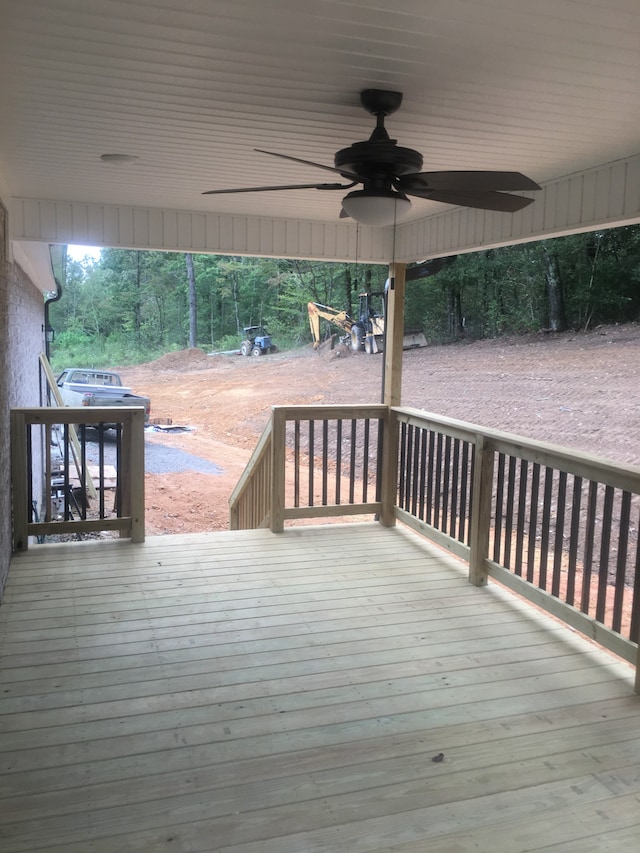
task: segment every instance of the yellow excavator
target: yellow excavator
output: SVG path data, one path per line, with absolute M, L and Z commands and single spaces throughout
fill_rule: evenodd
M 320 319 L 325 319 L 345 333 L 340 338 L 340 343 L 347 346 L 354 352 L 365 351 L 368 355 L 383 351 L 385 326 L 384 305 L 385 292 L 367 292 L 359 294 L 359 305 L 358 318 L 354 319 L 346 312 L 314 302 L 309 302 L 307 306 L 314 348 L 318 348 L 321 342 L 320 327 Z M 405 332 L 403 348 L 426 346 L 427 342 L 422 332 Z

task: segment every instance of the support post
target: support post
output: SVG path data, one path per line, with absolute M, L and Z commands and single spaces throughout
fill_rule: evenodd
M 380 496 L 382 507 L 379 520 L 382 525 L 388 527 L 394 526 L 396 521 L 394 510 L 396 499 L 398 451 L 398 421 L 394 412 L 388 407 L 383 421 L 384 427 L 382 450 L 382 458 L 380 472 L 381 481 L 380 486 Z
M 145 539 L 145 462 L 144 433 L 145 413 L 143 408 L 136 408 L 132 413 L 128 428 L 130 432 L 129 449 L 130 497 L 131 528 L 130 535 L 132 543 L 142 543 Z
M 389 267 L 389 285 L 386 296 L 385 337 L 383 388 L 382 401 L 386 406 L 399 406 L 401 402 L 402 376 L 402 362 L 404 331 L 404 309 L 406 264 L 392 263 Z
M 406 264 L 392 263 L 389 266 L 389 284 L 386 295 L 384 367 L 383 374 L 382 402 L 388 407 L 384 425 L 384 436 L 381 472 L 381 494 L 382 509 L 379 521 L 385 526 L 390 527 L 395 525 L 394 510 L 396 495 L 398 443 L 398 426 L 397 419 L 391 411 L 391 407 L 401 405 L 402 375 L 402 362 L 404 331 L 404 309 Z
M 487 575 L 485 561 L 488 555 L 489 537 L 493 483 L 494 458 L 495 452 L 489 441 L 483 436 L 477 434 L 476 439 L 472 491 L 472 512 L 470 522 L 469 582 L 476 586 L 483 586 L 487 584 Z
M 271 532 L 276 533 L 282 533 L 284 529 L 285 483 L 285 438 L 286 424 L 285 409 L 275 406 L 272 410 L 272 431 L 271 452 L 272 456 L 271 499 Z M 311 459 L 309 465 L 314 464 Z

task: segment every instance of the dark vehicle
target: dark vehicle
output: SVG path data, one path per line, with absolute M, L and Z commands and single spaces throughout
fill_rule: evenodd
M 272 342 L 272 338 L 263 326 L 258 325 L 245 327 L 243 330 L 245 337 L 241 345 L 240 351 L 243 356 L 247 356 L 252 355 L 257 357 L 271 352 L 275 352 L 276 348 Z

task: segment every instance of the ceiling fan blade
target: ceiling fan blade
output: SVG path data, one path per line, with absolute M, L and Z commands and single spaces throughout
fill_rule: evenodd
M 430 189 L 451 191 L 508 191 L 541 190 L 540 186 L 530 178 L 518 172 L 498 171 L 439 171 L 411 174 L 398 178 L 398 186 L 404 191 L 411 191 L 414 187 L 418 189 L 423 185 Z
M 362 179 L 354 173 L 311 161 L 279 153 L 268 151 L 261 149 L 254 149 L 255 151 L 302 164 L 311 166 L 333 172 L 344 176 L 356 182 L 362 182 Z
M 449 190 L 438 191 L 409 189 L 404 188 L 404 192 L 411 195 L 443 203 L 494 211 L 514 213 L 533 203 L 534 199 L 493 191 L 469 190 L 465 191 Z
M 278 191 L 283 190 L 306 189 L 331 190 L 340 190 L 349 189 L 356 184 L 325 183 L 321 184 L 316 183 L 314 184 L 298 184 L 252 187 L 229 189 L 213 190 L 204 192 L 201 194 L 223 194 L 253 192 Z

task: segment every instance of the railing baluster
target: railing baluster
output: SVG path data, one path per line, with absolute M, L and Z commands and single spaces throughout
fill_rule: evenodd
M 322 421 L 322 505 L 326 506 L 328 502 L 328 430 L 329 424 L 327 420 Z
M 350 458 L 350 469 L 349 492 L 349 504 L 355 504 L 355 478 L 356 458 L 357 436 L 357 422 L 355 418 L 351 420 L 351 435 Z
M 405 471 L 404 493 L 402 507 L 410 512 L 411 500 L 411 478 L 413 454 L 414 432 L 414 425 L 408 425 L 406 432 L 406 442 L 405 457 L 403 461 L 403 467 Z
M 516 518 L 516 542 L 515 565 L 515 573 L 520 576 L 522 575 L 523 564 L 524 542 L 526 511 L 526 503 L 528 479 L 528 461 L 522 458 L 520 461 L 518 483 L 518 504 Z
M 612 620 L 612 630 L 621 632 L 623 605 L 625 594 L 630 517 L 631 505 L 631 494 L 627 491 L 623 491 L 621 495 L 618 541 L 618 549 Z
M 29 425 L 26 430 L 26 443 L 27 469 L 30 473 L 33 469 L 33 428 Z M 33 480 L 30 474 L 27 480 L 27 496 L 29 519 L 32 519 L 33 509 Z
M 596 620 L 603 622 L 605 618 L 609 564 L 610 543 L 612 522 L 613 505 L 614 491 L 613 487 L 608 485 L 605 489 L 603 512 L 600 555 L 600 561 L 598 577 L 598 586 L 596 608 Z
M 400 427 L 399 438 L 399 462 L 398 501 L 399 506 L 403 509 L 407 509 L 405 489 L 406 488 L 407 454 L 407 432 L 410 427 L 403 422 Z
M 88 496 L 86 492 L 85 485 L 87 481 L 87 470 L 86 447 L 87 442 L 86 435 L 86 425 L 81 423 L 80 428 L 81 466 L 78 473 L 79 479 L 78 492 L 74 492 L 74 502 L 77 508 L 80 512 L 80 517 L 86 521 L 86 509 L 88 500 Z M 75 497 L 76 493 L 80 499 L 80 505 Z
M 512 539 L 513 535 L 513 528 L 515 505 L 516 457 L 510 456 L 509 460 L 507 480 L 507 497 L 505 527 L 504 556 L 504 564 L 506 568 L 511 569 L 511 552 L 513 543 Z
M 546 591 L 547 587 L 547 573 L 551 527 L 551 514 L 553 483 L 553 469 L 546 465 L 545 472 L 542 523 L 542 528 L 540 552 L 539 585 L 541 589 Z
M 574 475 L 571 519 L 569 553 L 567 579 L 567 586 L 565 598 L 568 604 L 573 605 L 575 598 L 575 586 L 577 562 L 582 495 L 582 478 Z
M 341 469 L 342 463 L 342 419 L 338 419 L 336 426 L 336 472 L 335 495 L 335 501 L 336 505 L 340 505 L 341 487 L 341 481 L 342 473 Z
M 567 477 L 566 472 L 560 471 L 558 481 L 558 487 L 556 509 L 556 525 L 554 549 L 554 556 L 552 582 L 551 594 L 559 598 L 563 553 L 564 524 Z
M 70 496 L 70 481 L 69 477 L 70 465 L 70 447 L 69 434 L 70 436 L 69 424 L 64 431 L 64 452 L 63 461 L 64 465 L 63 482 L 64 519 L 66 521 L 71 519 Z
M 300 440 L 300 421 L 296 420 L 294 423 L 294 492 L 294 507 L 300 507 L 300 475 L 301 463 Z
M 427 452 L 428 429 L 422 428 L 420 441 L 421 445 L 421 451 L 420 455 L 421 461 L 419 473 L 419 505 L 417 513 L 418 518 L 425 520 L 426 498 L 427 474 L 428 465 Z
M 105 518 L 105 469 L 104 422 L 97 425 L 98 441 L 98 452 L 99 480 L 101 487 L 99 490 L 99 512 L 100 518 Z
M 427 522 L 435 526 L 434 491 L 435 467 L 436 463 L 435 458 L 435 432 L 429 429 L 429 443 L 428 464 L 427 487 L 427 497 L 426 518 Z
M 367 503 L 368 488 L 369 466 L 370 440 L 370 421 L 368 417 L 364 421 L 363 453 L 362 460 L 362 502 Z
M 442 433 L 438 433 L 436 437 L 436 465 L 434 481 L 434 494 L 433 507 L 434 511 L 433 526 L 440 530 L 441 516 L 442 484 L 443 452 L 443 447 L 444 437 Z
M 123 490 L 122 479 L 120 475 L 121 470 L 122 450 L 122 428 L 120 424 L 117 424 L 116 429 L 116 469 L 117 473 L 115 501 L 116 511 L 119 516 L 122 512 L 123 498 Z
M 315 422 L 312 420 L 308 420 L 308 455 L 309 459 L 308 466 L 308 506 L 314 506 L 314 479 L 315 459 L 314 434 Z
M 460 503 L 458 533 L 457 537 L 460 542 L 468 542 L 468 537 L 467 533 L 469 513 L 468 504 L 470 475 L 469 458 L 469 442 L 465 441 L 462 444 L 461 479 Z
M 376 503 L 382 501 L 382 478 L 383 452 L 385 437 L 385 428 L 383 419 L 378 419 L 377 424 L 378 424 L 377 443 L 376 485 L 375 496 Z
M 451 503 L 448 532 L 451 537 L 455 538 L 455 534 L 458 518 L 458 504 L 460 452 L 460 439 L 454 439 L 453 444 L 453 454 L 451 472 Z
M 598 484 L 594 481 L 590 481 L 587 499 L 587 506 L 585 520 L 585 536 L 583 564 L 582 573 L 581 610 L 585 613 L 591 613 L 590 601 L 591 584 L 593 564 L 594 542 L 595 537 L 598 488 Z
M 527 564 L 526 579 L 530 582 L 534 582 L 534 577 L 536 550 L 538 515 L 538 502 L 540 479 L 540 464 L 534 463 L 532 467 L 530 504 L 529 526 L 528 531 L 528 543 Z
M 499 453 L 498 457 L 496 479 L 496 496 L 494 526 L 494 541 L 493 558 L 496 563 L 500 564 L 500 557 L 502 541 L 503 522 L 506 512 L 504 504 L 504 495 L 505 473 L 506 458 L 504 453 Z
M 449 525 L 450 502 L 451 484 L 451 436 L 446 435 L 444 443 L 443 462 L 442 508 L 441 525 L 440 529 L 444 532 L 448 529 Z
M 418 427 L 415 427 L 414 436 L 414 450 L 413 455 L 412 478 L 411 509 L 411 514 L 416 515 L 418 510 L 418 501 L 420 478 L 420 459 L 421 437 L 422 430 Z

